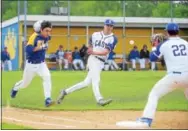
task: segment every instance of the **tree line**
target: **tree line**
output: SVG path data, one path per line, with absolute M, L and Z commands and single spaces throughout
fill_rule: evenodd
M 70 15 L 75 16 L 112 16 L 116 17 L 123 16 L 123 1 L 70 1 Z M 171 5 L 170 1 L 149 0 L 151 1 L 125 1 L 125 16 L 130 17 L 171 17 Z M 27 14 L 38 15 L 49 15 L 51 7 L 56 6 L 63 7 L 67 7 L 68 4 L 67 1 L 27 1 Z M 15 17 L 17 14 L 18 8 L 17 1 L 10 1 L 5 0 L 7 1 L 2 1 L 2 21 Z M 173 1 L 172 8 L 173 17 L 182 18 L 188 18 L 188 1 L 183 1 L 183 0 L 178 2 Z M 23 14 L 24 10 L 24 1 L 20 1 L 20 14 Z

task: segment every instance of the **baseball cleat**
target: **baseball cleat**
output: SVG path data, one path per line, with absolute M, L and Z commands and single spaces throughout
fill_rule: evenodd
M 45 106 L 48 107 L 56 103 L 50 99 L 52 98 L 47 98 L 45 101 Z
M 102 99 L 100 99 L 97 103 L 98 105 L 103 106 L 104 106 L 111 103 L 112 101 L 112 99 L 106 99 L 108 100 Z
M 150 118 L 140 117 L 142 118 L 138 118 L 137 121 L 138 122 L 144 123 L 147 124 L 148 127 L 150 127 L 152 123 L 152 119 Z
M 64 99 L 65 95 L 66 95 L 68 94 L 64 91 L 66 90 L 62 90 L 60 93 L 60 94 L 57 100 L 57 104 L 61 104 L 62 100 Z
M 12 88 L 11 93 L 11 98 L 15 98 L 17 94 L 18 91 L 17 91 Z
M 116 123 L 116 126 L 129 128 L 133 129 L 138 128 L 149 128 L 151 126 L 152 120 L 153 119 L 147 118 L 140 118 L 135 121 L 121 121 Z

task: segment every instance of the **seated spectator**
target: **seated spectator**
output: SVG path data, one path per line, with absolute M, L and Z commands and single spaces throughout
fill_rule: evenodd
M 56 54 L 55 53 L 51 53 L 49 56 L 49 61 L 52 62 L 56 62 Z
M 134 46 L 129 55 L 129 60 L 131 61 L 132 65 L 132 69 L 135 70 L 136 70 L 136 62 L 139 62 L 140 55 L 138 50 L 137 47 L 138 46 Z
M 156 70 L 156 59 L 155 61 L 154 57 L 151 57 L 152 53 L 151 51 L 150 56 L 151 68 L 152 71 Z M 156 50 L 156 47 L 152 47 L 152 51 Z
M 62 64 L 64 64 L 64 70 L 67 70 L 68 68 L 68 60 L 64 58 L 65 51 L 64 53 L 63 48 L 63 47 L 64 46 L 60 45 L 58 50 L 56 52 L 57 61 L 59 65 L 59 69 L 62 70 Z
M 7 47 L 4 47 L 4 49 L 1 53 L 1 59 L 2 69 L 4 72 L 5 66 L 6 65 L 8 65 L 8 70 L 11 71 L 12 71 L 12 64 L 10 59 L 10 55 L 8 51 Z
M 140 55 L 140 68 L 141 70 L 145 70 L 146 63 L 149 63 L 149 57 L 150 53 L 147 49 L 147 45 L 145 45 L 144 45 L 142 50 L 141 48 Z
M 70 50 L 66 50 L 65 53 L 64 57 L 68 62 L 68 69 L 70 70 L 74 69 L 72 67 L 72 63 L 73 59 L 72 56 L 72 51 Z
M 83 63 L 82 59 L 80 55 L 80 53 L 77 47 L 75 47 L 75 49 L 73 53 L 72 52 L 73 64 L 75 70 L 78 70 L 79 68 L 80 67 L 81 70 L 84 70 L 85 68 L 84 64 Z M 79 66 L 78 68 L 78 64 Z
M 108 67 L 104 69 L 106 70 L 110 70 L 108 69 L 115 70 L 119 70 L 120 69 L 114 60 L 114 58 L 116 53 L 112 51 L 109 53 L 109 55 L 107 61 L 108 66 L 106 66 Z
M 88 59 L 87 49 L 88 49 L 86 45 L 84 44 L 81 48 L 79 52 L 80 52 L 80 55 L 85 65 L 87 64 L 87 57 Z

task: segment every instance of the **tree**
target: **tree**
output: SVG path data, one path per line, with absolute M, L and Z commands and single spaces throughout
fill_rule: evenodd
M 112 16 L 116 17 L 124 15 L 123 14 L 123 1 L 71 1 L 71 10 L 70 14 L 73 16 Z M 168 1 L 164 1 L 152 0 L 150 1 L 125 1 L 126 3 L 125 8 L 126 8 L 125 12 L 127 17 L 170 17 L 170 2 Z M 56 0 L 58 1 L 28 1 L 28 14 L 50 14 L 50 9 L 52 6 L 67 7 L 68 3 L 67 1 L 60 1 Z M 10 1 L 2 1 L 2 9 L 3 21 L 11 18 L 17 16 L 17 1 L 12 1 L 8 0 Z M 173 12 L 174 12 L 173 16 L 176 17 L 182 18 L 187 18 L 188 16 L 188 7 L 187 9 L 188 2 L 184 0 L 177 3 L 173 3 Z M 23 5 L 24 7 L 24 1 L 20 1 L 20 11 L 22 15 L 24 11 Z
M 152 10 L 152 16 L 155 17 L 170 17 L 170 6 L 169 2 L 159 2 L 156 7 Z

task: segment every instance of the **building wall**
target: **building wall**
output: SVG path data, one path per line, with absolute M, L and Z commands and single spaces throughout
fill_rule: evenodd
M 145 43 L 147 45 L 149 50 L 151 50 L 150 36 L 152 35 L 152 31 L 151 28 L 126 28 L 125 31 L 126 38 L 124 39 L 122 36 L 123 32 L 123 28 L 114 28 L 114 33 L 118 38 L 118 43 L 115 49 L 116 54 L 120 54 L 124 52 L 125 49 L 126 54 L 130 52 L 134 45 L 136 45 L 138 47 L 139 51 L 143 46 Z M 86 27 L 71 27 L 70 30 L 71 37 L 70 38 L 70 46 L 68 46 L 68 39 L 67 34 L 68 30 L 67 27 L 53 27 L 52 34 L 52 39 L 49 46 L 48 53 L 52 53 L 55 52 L 60 44 L 64 46 L 64 49 L 70 48 L 70 50 L 74 50 L 75 45 L 76 46 L 80 48 L 82 45 L 87 43 L 86 31 Z M 90 37 L 94 31 L 100 31 L 104 28 L 100 27 L 89 27 L 89 31 L 88 33 Z M 164 33 L 164 29 L 160 28 L 154 28 L 154 33 Z M 32 27 L 29 27 L 28 29 L 28 33 L 30 36 L 33 32 L 33 31 Z M 188 35 L 184 30 L 180 30 L 180 35 Z M 133 45 L 129 44 L 130 39 L 131 40 L 134 40 L 135 42 L 136 43 Z
M 18 23 L 16 23 L 11 25 L 10 25 L 6 27 L 2 28 L 2 50 L 5 47 L 9 48 L 8 49 L 9 54 L 10 52 L 10 56 L 12 64 L 12 68 L 13 70 L 17 70 L 19 67 L 19 48 L 18 37 L 19 39 L 18 34 Z

